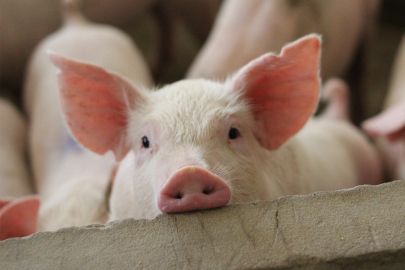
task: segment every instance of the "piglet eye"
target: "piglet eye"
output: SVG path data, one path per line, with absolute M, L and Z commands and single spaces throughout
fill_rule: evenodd
M 228 136 L 229 139 L 234 140 L 232 139 L 237 139 L 240 135 L 240 133 L 238 129 L 234 128 L 230 128 Z
M 148 138 L 145 136 L 143 137 L 142 138 L 142 143 L 144 148 L 149 148 L 150 147 L 150 143 Z

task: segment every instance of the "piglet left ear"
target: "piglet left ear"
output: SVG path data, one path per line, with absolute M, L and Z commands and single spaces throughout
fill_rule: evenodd
M 280 55 L 278 56 L 271 53 L 266 54 L 252 61 L 237 72 L 232 81 L 232 91 L 239 92 L 248 101 L 251 106 L 255 122 L 255 135 L 261 145 L 269 150 L 276 150 L 286 141 L 300 130 L 312 115 L 318 103 L 320 84 L 319 71 L 320 49 L 320 36 L 312 34 L 304 37 L 283 47 Z
M 61 108 L 66 122 L 75 138 L 85 147 L 99 154 L 105 154 L 109 149 L 113 151 L 118 161 L 126 155 L 130 149 L 127 139 L 128 113 L 130 109 L 135 109 L 137 105 L 145 103 L 146 99 L 145 95 L 124 78 L 112 72 L 109 72 L 98 66 L 66 58 L 56 54 L 49 52 L 49 56 L 52 63 L 61 70 L 57 73 L 57 78 L 60 91 Z
M 380 136 L 384 136 L 393 141 L 401 138 L 405 138 L 405 102 L 402 102 L 388 109 L 382 113 L 366 121 L 362 124 L 362 128 L 371 136 L 376 137 Z

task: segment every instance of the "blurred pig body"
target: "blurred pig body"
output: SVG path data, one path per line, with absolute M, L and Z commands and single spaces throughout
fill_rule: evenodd
M 1 61 L 0 78 L 0 84 L 2 87 L 6 86 L 12 90 L 20 89 L 23 76 L 30 55 L 41 40 L 51 33 L 57 30 L 61 24 L 60 0 L 1 0 L 0 7 L 0 57 Z M 123 0 L 119 1 L 111 0 L 81 0 L 84 13 L 92 20 L 102 23 L 106 23 L 121 27 L 126 27 L 133 26 L 134 20 L 153 6 L 158 0 Z
M 10 102 L 4 99 L 0 98 L 0 241 L 13 237 L 21 237 L 29 235 L 36 232 L 36 226 L 38 214 L 39 200 L 36 196 L 28 196 L 33 194 L 31 178 L 30 180 L 26 159 L 27 149 L 27 130 L 26 121 L 16 107 Z
M 372 23 L 378 8 L 379 0 L 316 0 L 300 1 L 256 0 L 247 1 L 243 0 L 229 0 L 224 2 L 210 35 L 188 72 L 187 77 L 194 78 L 206 78 L 223 79 L 253 59 L 269 51 L 278 52 L 284 44 L 292 41 L 304 35 L 315 32 L 321 34 L 323 38 L 322 78 L 341 75 L 346 71 L 360 42 L 370 32 Z
M 102 223 L 106 221 L 108 188 L 114 173 L 115 162 L 112 154 L 108 153 L 102 156 L 91 152 L 79 145 L 68 132 L 63 120 L 60 105 L 58 88 L 55 76 L 57 69 L 51 64 L 46 51 L 51 50 L 73 58 L 94 63 L 123 74 L 135 82 L 149 85 L 151 81 L 146 65 L 142 57 L 130 38 L 115 28 L 91 23 L 85 20 L 78 12 L 73 2 L 66 2 L 64 14 L 66 22 L 61 29 L 41 42 L 31 59 L 25 84 L 25 107 L 30 119 L 29 134 L 29 145 L 35 183 L 42 202 L 39 220 L 39 230 L 51 230 L 74 225 L 79 226 L 94 223 Z
M 231 78 L 223 83 L 200 79 L 185 80 L 164 87 L 158 91 L 149 91 L 135 87 L 124 78 L 94 65 L 78 62 L 53 54 L 51 60 L 61 71 L 58 76 L 64 115 L 75 137 L 86 147 L 100 154 L 112 149 L 118 161 L 122 159 L 115 179 L 110 202 L 111 220 L 127 218 L 152 218 L 161 213 L 171 213 L 219 207 L 229 204 L 262 200 L 271 200 L 289 194 L 305 194 L 316 191 L 349 188 L 359 184 L 379 183 L 381 179 L 380 165 L 375 150 L 358 130 L 345 120 L 334 119 L 316 119 L 308 121 L 317 106 L 320 82 L 318 69 L 319 65 L 320 41 L 316 35 L 310 35 L 284 47 L 280 55 L 265 54 L 242 68 Z M 98 101 L 91 98 L 101 91 L 104 95 Z M 99 112 L 102 107 L 110 109 Z
M 29 177 L 26 161 L 27 139 L 27 129 L 25 120 L 21 114 L 11 103 L 3 99 L 0 99 L 0 198 L 5 197 L 22 197 L 33 193 L 32 188 L 32 184 Z
M 378 137 L 377 145 L 387 167 L 389 176 L 389 180 L 405 180 L 405 36 L 404 36 L 398 50 L 391 78 L 389 91 L 384 106 L 384 111 L 379 115 L 364 122 L 363 127 L 371 136 Z

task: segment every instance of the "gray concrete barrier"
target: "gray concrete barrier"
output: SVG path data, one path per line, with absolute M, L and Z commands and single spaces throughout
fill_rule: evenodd
M 405 180 L 375 186 L 360 186 L 352 189 L 329 192 L 320 192 L 305 196 L 287 196 L 271 202 L 261 202 L 230 206 L 218 209 L 180 214 L 162 215 L 151 221 L 130 219 L 111 223 L 105 226 L 70 227 L 54 232 L 42 232 L 23 238 L 10 239 L 0 242 L 0 269 L 405 269 Z

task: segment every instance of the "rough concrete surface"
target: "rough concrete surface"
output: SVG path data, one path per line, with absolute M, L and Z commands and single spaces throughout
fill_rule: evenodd
M 151 221 L 130 219 L 111 223 L 105 226 L 72 227 L 53 232 L 42 232 L 23 238 L 10 239 L 0 242 L 0 269 L 405 269 L 405 181 L 397 181 L 379 186 L 362 186 L 351 189 L 331 192 L 320 192 L 305 196 L 287 196 L 271 202 L 261 202 L 229 206 L 224 208 L 204 211 L 178 214 L 162 215 Z

